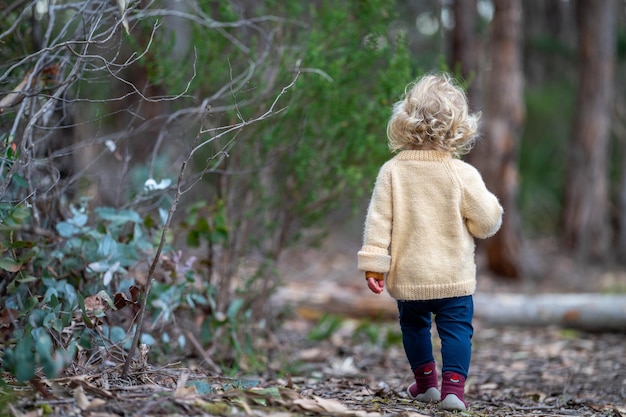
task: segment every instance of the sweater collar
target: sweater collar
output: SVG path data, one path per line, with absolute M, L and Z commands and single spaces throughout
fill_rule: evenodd
M 436 150 L 402 150 L 397 156 L 398 159 L 403 160 L 435 161 L 444 161 L 451 158 L 453 156 L 448 152 Z

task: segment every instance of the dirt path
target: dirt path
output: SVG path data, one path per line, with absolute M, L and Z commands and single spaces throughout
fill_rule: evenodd
M 488 327 L 476 320 L 471 374 L 467 389 L 467 397 L 471 404 L 469 416 L 626 416 L 626 333 L 589 333 L 553 327 Z M 341 328 L 329 333 L 327 340 L 313 342 L 296 357 L 308 363 L 312 375 L 319 374 L 319 380 L 302 381 L 304 395 L 316 395 L 339 400 L 357 409 L 380 412 L 384 415 L 409 415 L 415 413 L 432 416 L 449 415 L 433 406 L 410 402 L 403 391 L 412 380 L 399 342 L 387 347 L 383 338 L 399 338 L 396 322 L 370 326 L 362 320 L 347 320 Z M 323 297 L 324 291 L 343 292 L 349 297 L 357 294 L 367 300 L 368 292 L 355 265 L 355 255 L 360 245 L 357 226 L 349 223 L 338 228 L 322 248 L 292 254 L 283 266 L 287 280 L 286 290 L 304 285 L 319 289 L 309 297 Z M 584 268 L 558 253 L 558 248 L 549 241 L 537 241 L 534 253 L 544 254 L 534 260 L 538 276 L 516 283 L 507 283 L 481 272 L 478 278 L 478 291 L 493 292 L 536 293 L 590 291 L 623 291 L 626 287 L 625 271 L 607 271 L 597 268 Z M 305 313 L 318 321 L 323 311 Z M 370 294 L 374 303 L 376 295 Z
M 467 388 L 467 400 L 472 404 L 466 416 L 626 416 L 626 364 L 624 360 L 625 335 L 616 334 L 593 334 L 573 332 L 555 328 L 527 329 L 518 328 L 506 329 L 483 328 L 477 324 L 471 373 Z M 316 343 L 302 354 L 310 358 L 316 351 L 319 361 L 308 362 L 312 375 L 319 374 L 319 380 L 303 380 L 302 395 L 315 395 L 338 400 L 356 409 L 379 412 L 384 415 L 409 415 L 404 413 L 412 412 L 430 416 L 443 416 L 453 414 L 441 411 L 435 406 L 409 401 L 404 391 L 411 381 L 404 354 L 399 346 L 387 347 L 353 342 L 354 332 L 347 327 L 344 332 L 338 331 L 330 342 Z

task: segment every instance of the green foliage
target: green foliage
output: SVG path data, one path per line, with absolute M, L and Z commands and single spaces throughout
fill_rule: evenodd
M 388 20 L 384 17 L 393 10 L 389 2 L 362 2 L 324 2 L 314 15 L 313 29 L 308 35 L 302 58 L 303 66 L 319 69 L 322 73 L 304 73 L 292 98 L 292 103 L 282 117 L 261 133 L 265 151 L 271 153 L 287 146 L 289 151 L 281 154 L 275 172 L 283 195 L 294 195 L 289 207 L 290 212 L 298 214 L 305 227 L 315 224 L 341 203 L 352 201 L 366 193 L 380 162 L 388 156 L 386 144 L 385 128 L 392 102 L 397 98 L 410 78 L 406 47 L 402 39 L 389 39 L 386 32 Z
M 152 352 L 189 354 L 187 327 L 215 352 L 214 360 L 227 369 L 264 369 L 266 358 L 259 338 L 271 323 L 272 315 L 265 302 L 279 283 L 273 265 L 283 248 L 324 225 L 326 218 L 342 205 L 351 204 L 369 192 L 379 166 L 388 155 L 384 128 L 392 105 L 412 77 L 406 41 L 389 33 L 395 4 L 390 0 L 299 2 L 267 2 L 245 9 L 235 1 L 198 1 L 200 18 L 190 22 L 193 49 L 180 48 L 174 31 L 157 31 L 150 50 L 145 54 L 142 35 L 124 38 L 134 47 L 153 85 L 167 98 L 185 91 L 196 93 L 168 102 L 172 109 L 184 108 L 206 97 L 214 97 L 206 145 L 194 154 L 192 178 L 201 178 L 199 194 L 187 193 L 189 209 L 169 235 L 148 301 L 149 329 L 141 340 L 154 346 Z M 2 347 L 2 368 L 24 381 L 41 372 L 50 377 L 60 374 L 80 349 L 97 353 L 99 347 L 128 349 L 133 326 L 129 325 L 141 295 L 131 296 L 146 283 L 141 278 L 154 255 L 164 218 L 164 209 L 140 207 L 142 203 L 158 201 L 138 192 L 134 201 L 120 201 L 124 208 L 92 207 L 78 195 L 74 205 L 60 207 L 69 214 L 61 220 L 45 207 L 35 207 L 36 198 L 22 198 L 37 186 L 15 166 L 33 164 L 32 155 L 19 155 L 20 146 L 6 135 L 0 137 L 0 179 L 9 186 L 0 205 L 0 265 L 2 306 L 12 316 L 8 343 Z M 113 114 L 124 113 L 108 109 L 110 74 L 77 69 L 68 89 L 82 103 L 92 103 L 85 111 L 107 130 Z M 279 92 L 293 81 L 297 72 L 297 80 L 276 105 L 277 116 L 248 124 L 245 129 L 216 139 L 208 137 L 223 126 L 251 120 L 266 112 Z M 136 172 L 169 170 L 168 160 L 155 158 L 154 166 L 133 168 L 127 173 L 132 187 Z M 148 36 L 159 19 L 144 16 L 141 9 L 132 17 Z M 15 111 L 1 114 L 0 126 L 12 126 Z M 9 85 L 17 85 L 22 74 L 14 70 Z M 17 33 L 24 36 L 29 26 L 24 24 Z M 47 220 L 42 223 L 36 214 L 43 212 Z M 24 366 L 24 354 L 33 359 Z M 199 328 L 194 327 L 198 317 L 203 320 Z M 128 105 L 129 114 L 140 108 Z M 41 120 L 26 120 L 36 127 Z M 229 153 L 222 161 L 215 156 Z M 33 131 L 34 144 L 40 139 Z
M 385 128 L 391 106 L 412 78 L 406 39 L 391 34 L 390 25 L 394 18 L 395 2 L 385 0 L 354 1 L 343 2 L 322 1 L 314 5 L 300 2 L 267 2 L 246 10 L 229 1 L 199 3 L 205 12 L 225 24 L 241 18 L 244 10 L 250 16 L 274 18 L 260 20 L 252 27 L 226 26 L 223 31 L 212 31 L 201 25 L 193 25 L 193 44 L 206 46 L 188 52 L 195 56 L 200 76 L 192 81 L 192 90 L 202 97 L 211 95 L 253 61 L 257 66 L 245 88 L 233 91 L 228 102 L 217 103 L 236 106 L 233 110 L 214 116 L 220 125 L 228 125 L 241 118 L 245 120 L 261 113 L 272 98 L 264 93 L 277 91 L 293 79 L 294 71 L 301 69 L 297 82 L 279 104 L 284 110 L 277 116 L 251 126 L 240 132 L 221 169 L 226 173 L 247 172 L 251 175 L 230 175 L 218 180 L 214 174 L 206 184 L 215 190 L 205 198 L 223 202 L 225 215 L 236 236 L 242 228 L 252 227 L 257 233 L 245 243 L 244 252 L 261 250 L 270 258 L 276 258 L 283 247 L 297 241 L 306 231 L 324 224 L 325 218 L 340 207 L 357 202 L 370 191 L 377 169 L 388 156 Z M 183 89 L 179 60 L 163 58 L 171 55 L 172 40 L 168 37 L 161 42 L 161 59 L 151 62 L 159 68 L 151 72 L 154 84 L 165 85 L 172 94 Z M 208 148 L 196 157 L 197 168 L 202 170 L 213 149 Z M 245 36 L 248 42 L 245 49 L 233 44 L 232 39 Z M 264 54 L 274 43 L 274 52 L 262 61 Z M 254 100 L 260 97 L 266 97 L 261 108 Z M 254 204 L 242 206 L 241 201 L 250 201 Z
M 17 146 L 12 137 L 6 134 L 0 134 L 0 182 L 9 181 L 14 188 L 23 189 L 27 188 L 28 183 L 24 177 L 18 173 L 12 173 L 13 166 L 19 160 L 19 154 Z M 2 201 L 0 201 L 0 223 L 6 217 L 13 208 L 13 206 Z M 0 122 L 0 128 L 2 125 Z
M 125 268 L 140 260 L 142 251 L 152 246 L 142 238 L 143 234 L 140 228 L 140 219 L 136 212 L 125 210 L 116 211 L 105 208 L 96 209 L 96 224 L 89 224 L 86 208 L 73 209 L 73 217 L 56 225 L 58 236 L 26 237 L 33 221 L 26 207 L 16 205 L 1 224 L 2 234 L 0 245 L 4 249 L 0 258 L 0 267 L 5 271 L 3 279 L 7 280 L 6 293 L 3 297 L 4 308 L 14 314 L 12 342 L 4 348 L 2 368 L 14 374 L 19 381 L 31 380 L 39 366 L 47 377 L 55 377 L 73 361 L 79 340 L 84 338 L 85 327 L 75 328 L 75 314 L 81 312 L 88 327 L 94 327 L 93 322 L 86 317 L 84 303 L 80 293 L 95 294 L 111 300 L 107 293 L 116 287 L 116 283 L 112 283 L 114 277 L 126 272 Z
M 400 331 L 397 326 L 397 323 L 365 319 L 357 322 L 355 327 L 351 332 L 353 341 L 360 343 L 366 343 L 380 347 L 384 349 L 402 344 L 402 336 Z M 345 332 L 346 326 L 351 326 L 354 324 L 344 317 L 332 314 L 324 314 L 307 334 L 307 339 L 311 341 L 317 342 L 325 340 L 330 340 L 334 333 Z
M 547 57 L 554 59 L 555 57 L 559 58 L 563 58 L 572 63 L 575 61 L 576 55 L 576 51 L 567 44 L 555 37 L 550 35 L 537 35 L 532 38 L 527 40 L 528 45 L 527 47 L 545 55 Z
M 619 62 L 624 62 L 626 59 L 626 30 L 623 28 L 619 27 L 618 29 L 617 36 L 617 58 Z
M 323 316 L 309 332 L 307 336 L 308 340 L 317 341 L 326 340 L 330 338 L 332 334 L 336 332 L 341 326 L 344 318 L 334 315 L 328 314 Z
M 131 288 L 141 285 L 128 270 L 151 261 L 155 231 L 146 225 L 153 224 L 149 215 L 143 218 L 135 210 L 100 207 L 91 212 L 84 206 L 73 209 L 73 216 L 56 225 L 57 236 L 49 241 L 37 240 L 17 240 L 12 237 L 22 234 L 31 221 L 26 210 L 18 206 L 3 221 L 1 247 L 8 249 L 0 257 L 0 266 L 6 274 L 8 295 L 3 296 L 3 304 L 15 317 L 12 336 L 2 352 L 2 368 L 21 381 L 29 381 L 39 370 L 49 377 L 58 376 L 74 359 L 78 348 L 90 351 L 98 347 L 130 349 L 130 335 L 136 328 L 127 329 L 120 324 L 124 317 L 122 307 L 135 305 L 137 300 L 118 304 L 118 297 L 131 292 Z M 147 302 L 151 317 L 150 330 L 142 335 L 141 342 L 152 346 L 155 358 L 160 354 L 185 353 L 187 346 L 187 337 L 176 324 L 181 320 L 191 322 L 200 311 L 208 312 L 200 331 L 200 337 L 207 345 L 220 345 L 216 357 L 224 356 L 224 367 L 264 366 L 264 362 L 250 331 L 252 312 L 245 294 L 228 301 L 224 313 L 217 310 L 217 293 L 211 283 L 202 280 L 194 268 L 195 257 L 184 259 L 181 252 L 166 248 L 162 280 L 154 282 Z M 228 230 L 220 220 L 219 205 L 209 228 L 206 217 L 198 216 L 203 204 L 191 206 L 184 224 L 189 227 L 191 239 L 197 244 L 208 239 L 218 243 L 227 236 Z M 102 300 L 97 308 L 87 306 L 84 295 Z
M 380 322 L 369 320 L 363 320 L 358 325 L 354 333 L 354 339 L 358 340 L 364 337 L 367 341 L 373 345 L 381 346 L 384 350 L 392 346 L 401 346 L 402 342 L 402 335 L 396 323 Z
M 221 25 L 220 31 L 201 24 L 191 24 L 191 45 L 203 45 L 186 51 L 174 50 L 177 40 L 169 34 L 159 38 L 152 53 L 144 59 L 152 81 L 172 95 L 182 91 L 189 79 L 191 65 L 181 68 L 181 64 L 194 62 L 198 72 L 190 87 L 198 99 L 215 96 L 218 90 L 231 83 L 230 92 L 210 104 L 224 111 L 211 114 L 211 126 L 229 126 L 241 120 L 249 120 L 265 112 L 278 91 L 293 81 L 295 72 L 299 71 L 298 79 L 276 105 L 282 110 L 278 115 L 250 125 L 233 135 L 214 140 L 194 155 L 194 170 L 206 173 L 198 202 L 192 195 L 187 213 L 177 232 L 185 234 L 184 242 L 202 253 L 196 264 L 205 268 L 197 271 L 209 285 L 196 291 L 203 297 L 201 305 L 212 313 L 202 322 L 200 342 L 207 345 L 226 340 L 233 356 L 254 366 L 260 356 L 254 351 L 255 340 L 267 323 L 253 321 L 251 317 L 271 317 L 265 301 L 279 282 L 271 267 L 284 248 L 306 237 L 312 239 L 318 236 L 311 230 L 323 230 L 327 218 L 337 209 L 357 202 L 369 192 L 381 163 L 389 157 L 385 129 L 391 106 L 414 76 L 405 38 L 391 34 L 390 26 L 395 18 L 395 2 L 386 0 L 352 1 L 344 2 L 322 1 L 314 5 L 304 2 L 263 2 L 247 8 L 233 1 L 197 2 L 201 10 Z M 167 291 L 157 285 L 153 291 L 167 298 L 167 305 L 183 305 L 184 291 L 171 288 Z M 218 166 L 213 167 L 215 153 L 225 149 L 229 155 Z M 263 259 L 250 266 L 250 257 Z M 238 83 L 243 73 L 247 78 L 244 84 Z M 222 362 L 226 367 L 238 361 Z M 245 40 L 244 46 L 232 39 Z
M 548 88 L 536 89 L 529 89 L 526 94 L 527 119 L 521 142 L 519 161 L 520 179 L 520 206 L 525 229 L 532 234 L 540 235 L 553 234 L 558 230 L 568 151 L 567 147 L 570 141 L 570 127 L 573 117 L 575 98 L 575 89 L 569 84 L 555 84 Z
M 227 241 L 229 232 L 227 221 L 227 216 L 223 201 L 218 200 L 211 206 L 206 202 L 202 200 L 190 205 L 187 209 L 187 215 L 185 220 L 181 222 L 181 227 L 186 228 L 187 232 L 187 244 L 192 247 L 199 247 L 203 241 L 212 244 L 218 244 Z

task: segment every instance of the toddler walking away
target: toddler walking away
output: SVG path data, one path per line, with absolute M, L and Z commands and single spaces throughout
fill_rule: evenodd
M 400 151 L 382 166 L 378 174 L 365 221 L 362 247 L 358 253 L 358 269 L 364 271 L 369 290 L 380 295 L 385 285 L 390 295 L 397 300 L 404 349 L 415 380 L 407 389 L 410 398 L 425 402 L 440 402 L 440 408 L 448 410 L 466 410 L 468 406 L 464 398 L 464 386 L 470 366 L 473 310 L 473 295 L 476 285 L 475 247 L 474 238 L 487 238 L 495 234 L 501 226 L 503 210 L 495 195 L 488 191 L 478 170 L 457 158 L 471 149 L 477 133 L 479 115 L 470 113 L 464 90 L 446 73 L 425 75 L 408 86 L 403 100 L 396 103 L 387 128 L 390 151 Z M 440 392 L 431 339 L 431 323 L 433 315 L 441 341 L 442 383 Z

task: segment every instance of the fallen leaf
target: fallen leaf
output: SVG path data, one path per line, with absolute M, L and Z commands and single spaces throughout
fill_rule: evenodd
M 90 404 L 90 402 L 86 395 L 85 394 L 82 385 L 78 385 L 75 389 L 73 395 L 78 407 L 82 410 L 84 411 L 88 409 Z
M 92 295 L 85 298 L 84 302 L 86 311 L 97 315 L 106 311 L 108 307 L 107 303 L 98 295 Z
M 178 398 L 192 396 L 197 394 L 196 385 L 187 385 L 187 381 L 189 376 L 189 372 L 183 372 L 178 380 L 176 390 L 173 397 Z
M 336 400 L 328 399 L 321 398 L 314 395 L 312 399 L 304 398 L 296 399 L 293 403 L 302 407 L 303 409 L 320 413 L 328 412 L 334 415 L 344 415 L 348 410 L 348 408 L 340 402 Z

